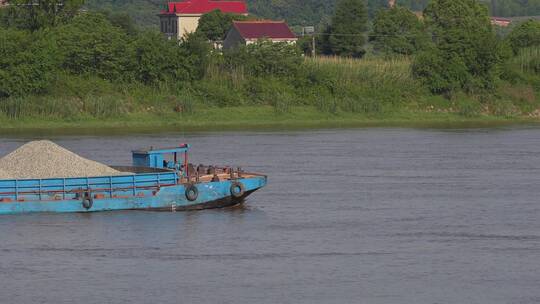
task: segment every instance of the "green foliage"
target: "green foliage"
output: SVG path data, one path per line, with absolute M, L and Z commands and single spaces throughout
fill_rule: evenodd
M 466 117 L 476 117 L 480 115 L 482 111 L 482 107 L 481 103 L 473 99 L 471 99 L 466 96 L 459 96 L 455 102 L 454 101 L 454 106 L 456 107 L 458 114 L 459 114 Z
M 532 47 L 520 49 L 517 54 L 504 63 L 502 69 L 501 78 L 509 82 L 513 85 L 524 84 L 532 86 L 535 90 L 540 91 L 540 47 Z
M 294 77 L 300 70 L 303 59 L 300 52 L 297 47 L 283 42 L 275 43 L 265 40 L 259 40 L 256 43 L 231 49 L 224 53 L 226 66 L 230 70 L 242 70 L 247 74 L 253 76 L 287 76 Z
M 244 97 L 241 91 L 234 90 L 229 82 L 220 82 L 213 80 L 208 80 L 206 79 L 195 83 L 194 87 L 199 100 L 200 100 L 205 104 L 211 106 L 217 106 L 221 107 L 230 106 L 238 106 L 244 104 Z
M 3 23 L 9 26 L 27 30 L 35 31 L 44 28 L 53 27 L 67 22 L 75 16 L 84 3 L 84 0 L 41 0 L 36 2 L 35 0 L 9 0 L 10 4 L 6 10 Z
M 335 5 L 335 1 L 321 0 L 315 0 L 305 1 L 299 0 L 279 1 L 257 0 L 247 0 L 249 10 L 251 14 L 264 18 L 277 20 L 284 19 L 292 26 L 304 26 L 309 25 L 318 26 L 324 24 L 332 13 Z
M 467 68 L 463 60 L 459 56 L 451 55 L 448 57 L 443 51 L 436 49 L 431 49 L 418 54 L 413 65 L 413 74 L 418 78 L 435 94 L 449 94 L 462 88 L 469 82 L 470 78 Z
M 344 56 L 361 57 L 364 55 L 365 51 L 363 47 L 365 40 L 364 34 L 367 30 L 367 10 L 363 0 L 339 0 L 331 23 L 329 40 L 330 48 L 333 54 Z
M 433 0 L 424 11 L 425 18 L 433 37 L 434 45 L 418 56 L 413 68 L 415 76 L 421 78 L 434 93 L 450 93 L 454 91 L 463 89 L 469 92 L 493 89 L 496 77 L 497 65 L 500 61 L 499 45 L 491 26 L 486 7 L 473 0 Z
M 246 0 L 251 15 L 266 19 L 280 20 L 284 19 L 293 27 L 298 27 L 310 25 L 316 26 L 318 30 L 323 30 L 330 20 L 336 5 L 337 0 L 290 0 L 286 1 L 268 0 Z M 164 8 L 164 2 L 158 1 L 136 0 L 123 1 L 117 0 L 86 0 L 86 6 L 92 10 L 108 10 L 126 13 L 133 17 L 138 25 L 149 28 L 157 29 L 159 24 L 156 14 Z M 477 0 L 485 4 L 496 3 L 490 7 L 493 16 L 535 16 L 540 15 L 540 0 Z M 396 0 L 397 5 L 408 8 L 414 11 L 422 11 L 430 0 Z M 378 10 L 387 7 L 387 0 L 365 0 L 370 18 L 374 17 Z
M 184 48 L 179 47 L 176 41 L 167 40 L 159 33 L 149 31 L 145 31 L 137 36 L 136 40 L 132 44 L 134 55 L 133 67 L 134 71 L 135 79 L 147 85 L 156 85 L 163 82 L 185 81 L 191 78 L 189 65 L 187 60 L 189 55 Z
M 91 11 L 102 11 L 121 12 L 130 16 L 134 20 L 137 25 L 147 29 L 159 29 L 159 19 L 156 15 L 163 9 L 166 2 L 158 1 L 136 0 L 85 0 L 85 6 Z
M 422 22 L 410 10 L 400 6 L 379 11 L 373 23 L 373 30 L 370 36 L 370 40 L 373 44 L 374 49 L 385 54 L 393 54 L 410 55 L 424 48 L 428 41 L 427 35 L 425 35 Z
M 491 11 L 494 16 L 531 16 L 540 15 L 540 0 L 490 0 L 491 5 L 490 6 Z
M 231 27 L 233 21 L 237 21 L 246 20 L 248 17 L 241 15 L 232 14 L 224 13 L 219 10 L 215 10 L 211 12 L 203 15 L 202 15 L 199 21 L 198 27 L 196 32 L 204 37 L 208 40 L 215 41 L 224 40 L 227 33 Z
M 200 79 L 203 77 L 207 67 L 210 64 L 212 56 L 212 46 L 203 36 L 196 33 L 191 33 L 182 38 L 180 42 L 180 47 L 184 49 L 186 53 L 186 61 L 190 71 L 190 79 Z
M 0 28 L 0 97 L 15 96 L 42 92 L 45 91 L 54 75 L 55 70 L 54 45 L 51 45 L 50 41 L 44 38 L 45 32 L 38 32 L 32 33 L 11 29 L 4 29 Z
M 413 11 L 421 11 L 425 9 L 430 0 L 397 0 L 396 3 L 397 5 L 411 9 Z
M 134 36 L 139 32 L 136 24 L 130 15 L 122 12 L 104 11 L 100 11 L 108 20 L 112 25 L 121 28 L 127 35 Z
M 60 47 L 61 67 L 69 71 L 74 74 L 84 74 L 88 73 L 95 74 L 105 79 L 114 80 L 128 78 L 129 67 L 131 55 L 131 51 L 129 47 L 127 34 L 119 28 L 112 25 L 102 14 L 92 13 L 78 15 L 68 24 L 59 27 L 55 30 L 54 35 L 57 42 Z
M 516 55 L 520 49 L 529 47 L 534 46 L 540 46 L 540 22 L 535 20 L 528 20 L 513 29 L 510 33 L 506 38 L 510 46 Z

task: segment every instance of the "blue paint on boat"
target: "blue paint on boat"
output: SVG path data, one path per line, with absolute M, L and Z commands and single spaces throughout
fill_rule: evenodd
M 266 185 L 267 177 L 261 174 L 247 173 L 229 168 L 214 168 L 212 174 L 199 174 L 199 172 L 189 172 L 187 158 L 189 146 L 183 145 L 179 147 L 155 150 L 133 151 L 133 167 L 114 167 L 121 171 L 133 173 L 124 175 L 112 176 L 68 178 L 28 179 L 10 179 L 0 180 L 0 214 L 16 214 L 36 212 L 89 212 L 119 210 L 167 210 L 171 211 L 190 210 L 224 207 L 241 203 L 250 194 Z M 172 155 L 172 160 L 167 160 L 167 155 Z M 188 190 L 198 195 L 188 195 Z

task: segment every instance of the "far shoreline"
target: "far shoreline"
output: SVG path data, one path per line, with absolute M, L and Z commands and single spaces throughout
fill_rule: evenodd
M 99 119 L 88 117 L 68 119 L 31 118 L 20 120 L 0 118 L 0 135 L 7 135 L 93 135 L 115 135 L 145 133 L 184 132 L 254 131 L 271 131 L 370 128 L 386 127 L 399 128 L 452 129 L 485 128 L 519 125 L 540 125 L 540 118 L 532 117 L 505 117 L 489 115 L 480 115 L 472 117 L 468 117 L 455 113 L 418 112 L 408 111 L 386 113 L 375 115 L 370 115 L 340 112 L 336 114 L 321 112 L 311 107 L 296 107 L 285 113 L 276 113 L 272 107 L 251 107 L 210 108 L 189 114 L 173 113 L 139 113 Z

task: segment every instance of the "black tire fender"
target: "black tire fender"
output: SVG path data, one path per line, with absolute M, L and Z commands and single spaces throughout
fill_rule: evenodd
M 93 205 L 93 198 L 90 196 L 85 196 L 83 199 L 82 204 L 83 208 L 86 208 L 84 209 L 89 210 Z
M 197 188 L 194 184 L 188 184 L 190 185 L 186 186 L 185 193 L 185 195 L 188 201 L 195 201 L 198 197 L 199 192 Z
M 239 198 L 243 196 L 245 192 L 245 188 L 243 184 L 241 182 L 235 181 L 233 183 L 232 181 L 230 188 L 230 192 L 231 196 L 235 198 Z

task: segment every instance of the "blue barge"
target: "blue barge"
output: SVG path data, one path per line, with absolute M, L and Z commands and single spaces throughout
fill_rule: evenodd
M 242 203 L 244 199 L 258 189 L 266 185 L 267 177 L 261 174 L 244 172 L 238 168 L 203 166 L 194 166 L 188 163 L 188 144 L 177 147 L 164 149 L 152 149 L 132 152 L 134 166 L 126 167 L 112 167 L 127 174 L 111 176 L 68 178 L 26 179 L 0 179 L 0 214 L 16 214 L 36 212 L 89 212 L 119 210 L 151 210 L 172 211 L 195 210 L 225 207 Z

